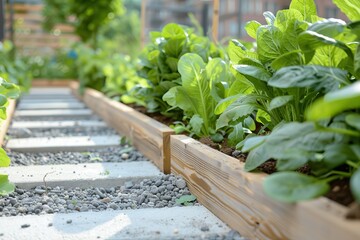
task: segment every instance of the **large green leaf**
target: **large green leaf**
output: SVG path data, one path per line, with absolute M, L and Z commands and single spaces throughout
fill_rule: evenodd
M 350 187 L 353 195 L 358 203 L 360 203 L 360 169 L 359 167 L 352 176 L 350 180 Z
M 289 8 L 290 9 L 295 9 L 299 11 L 303 16 L 306 21 L 311 22 L 311 16 L 313 15 L 317 15 L 316 5 L 314 1 L 315 0 L 292 0 L 290 5 Z
M 294 172 L 281 172 L 272 174 L 265 179 L 264 184 L 264 189 L 267 194 L 273 198 L 280 201 L 287 202 L 295 202 L 303 200 L 309 200 L 321 196 L 330 190 L 330 186 L 324 181 L 318 180 L 317 178 L 309 176 Z
M 285 105 L 292 100 L 293 100 L 293 96 L 291 95 L 287 95 L 285 96 L 279 96 L 272 99 L 269 106 L 268 111 L 272 111 L 274 109 L 281 107 Z
M 341 49 L 347 54 L 350 59 L 351 60 L 355 59 L 351 49 L 344 43 L 335 39 L 321 34 L 314 31 L 306 31 L 299 34 L 298 41 L 301 48 L 304 53 L 306 61 L 306 62 L 310 62 L 313 57 L 315 53 L 315 50 L 321 47 L 328 46 L 333 46 Z
M 261 67 L 248 65 L 241 64 L 239 65 L 235 65 L 233 66 L 237 71 L 245 76 L 251 77 L 257 79 L 267 82 L 271 76 L 271 75 L 265 68 Z
M 170 23 L 165 26 L 164 27 L 161 33 L 164 38 L 169 39 L 173 38 L 174 37 L 182 38 L 186 38 L 185 30 L 178 25 L 174 23 Z
M 207 79 L 207 74 L 205 70 L 206 66 L 202 59 L 199 55 L 191 53 L 187 53 L 180 58 L 178 65 L 179 72 L 181 75 L 182 85 L 177 87 L 172 88 L 163 96 L 163 100 L 173 107 L 178 107 L 184 110 L 186 114 L 190 117 L 197 114 L 203 121 L 202 134 L 209 135 L 212 127 L 215 123 L 213 119 L 214 117 L 215 101 L 211 95 L 211 80 Z M 219 60 L 213 59 L 215 63 Z M 208 63 L 214 66 L 217 64 Z
M 335 116 L 335 115 L 344 111 L 350 109 L 360 108 L 360 81 L 359 81 L 337 91 L 328 93 L 322 98 L 316 101 L 306 112 L 306 118 L 309 120 L 317 120 L 329 118 Z
M 238 143 L 244 139 L 244 132 L 242 123 L 239 123 L 233 127 L 232 131 L 228 136 L 228 143 L 231 145 L 229 146 L 234 146 L 238 144 Z
M 333 0 L 333 1 L 342 12 L 352 21 L 356 21 L 360 19 L 360 8 L 358 0 Z
M 333 68 L 320 66 L 307 65 L 305 66 L 291 66 L 282 68 L 273 75 L 270 79 L 268 83 L 271 86 L 279 88 L 291 88 L 296 87 L 305 88 L 312 88 L 317 91 L 321 91 L 325 92 L 333 91 L 339 89 L 341 84 L 347 84 L 347 72 L 343 70 L 337 68 Z
M 282 55 L 272 61 L 271 66 L 274 70 L 278 70 L 284 67 L 288 66 L 301 65 L 303 60 L 302 61 L 302 56 L 299 50 L 294 51 L 290 52 L 289 52 Z
M 257 30 L 261 25 L 260 23 L 254 20 L 252 21 L 250 21 L 246 23 L 245 29 L 248 35 L 254 39 L 256 39 L 256 36 Z
M 264 63 L 266 63 L 270 62 L 285 53 L 282 48 L 281 40 L 283 36 L 283 33 L 277 28 L 273 26 L 262 26 L 258 28 L 257 33 L 257 51 L 259 55 L 259 59 Z
M 216 122 L 216 129 L 219 129 L 225 126 L 228 126 L 230 122 L 235 121 L 242 117 L 248 116 L 258 108 L 257 99 L 261 99 L 261 96 L 254 95 L 250 94 L 248 95 L 242 95 L 235 100 L 234 102 L 229 105 L 226 109 L 220 116 Z
M 314 124 L 310 122 L 301 123 L 295 122 L 290 122 L 276 127 L 270 135 L 266 136 L 259 146 L 251 144 L 249 146 L 245 140 L 244 145 L 247 149 L 252 148 L 245 164 L 245 169 L 249 171 L 253 170 L 268 159 L 276 159 L 282 161 L 281 166 L 282 170 L 293 170 L 294 166 L 298 167 L 303 165 L 309 161 L 316 159 L 318 153 L 324 151 L 327 145 L 333 142 L 336 134 L 329 132 L 322 132 L 316 131 Z M 286 163 L 286 161 L 292 161 L 292 163 Z M 289 166 L 292 169 L 284 169 Z
M 345 118 L 346 123 L 351 126 L 355 128 L 360 131 L 360 114 L 354 113 L 352 114 L 348 114 Z
M 346 27 L 346 22 L 342 20 L 338 19 L 334 19 L 332 18 L 330 19 L 324 19 L 313 24 L 306 30 L 310 31 L 317 32 L 317 33 L 333 38 L 344 32 L 344 31 Z
M 9 182 L 8 177 L 7 175 L 0 174 L 0 196 L 9 194 L 10 193 L 14 191 L 15 189 L 15 185 Z
M 0 167 L 8 167 L 10 164 L 10 159 L 7 155 L 7 154 L 3 148 L 0 148 Z

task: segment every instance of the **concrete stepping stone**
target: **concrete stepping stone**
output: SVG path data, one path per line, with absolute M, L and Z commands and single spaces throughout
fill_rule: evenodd
M 18 217 L 4 217 L 0 218 L 0 228 L 1 239 L 15 240 L 30 239 L 66 239 L 70 240 L 81 239 L 136 239 L 140 240 L 169 239 L 208 239 L 215 234 L 224 235 L 231 230 L 228 227 L 203 206 L 189 206 L 187 207 L 160 208 L 154 208 L 130 210 L 123 210 L 100 212 L 92 212 L 44 215 L 36 216 L 31 215 Z
M 42 109 L 83 109 L 87 107 L 82 103 L 78 102 L 79 103 L 64 103 L 60 102 L 56 103 L 47 103 L 45 100 L 44 103 L 20 103 L 17 107 L 18 110 L 23 110 Z
M 38 95 L 61 94 L 71 94 L 71 89 L 66 87 L 58 87 L 54 88 L 54 87 L 47 88 L 47 87 L 38 88 L 34 87 L 36 88 L 31 88 L 28 93 L 23 94 L 26 95 Z
M 85 136 L 67 137 L 45 138 L 23 138 L 11 139 L 6 143 L 6 147 L 14 151 L 25 152 L 44 152 L 67 151 L 84 151 L 90 149 L 108 147 L 112 146 L 116 146 L 120 144 L 120 136 L 114 135 L 112 136 Z
M 51 94 L 47 95 L 43 94 L 45 95 L 31 95 L 23 96 L 22 95 L 21 100 L 40 100 L 40 99 L 44 101 L 50 99 L 64 100 L 67 99 L 74 99 L 74 96 L 70 94 Z
M 11 129 L 17 129 L 21 128 L 32 129 L 40 129 L 55 128 L 60 129 L 58 128 L 63 128 L 84 127 L 105 127 L 107 126 L 105 122 L 101 121 L 94 121 L 81 120 L 77 121 L 14 121 L 11 126 Z
M 77 103 L 82 102 L 77 99 L 73 97 L 67 97 L 69 98 L 59 99 L 53 99 L 55 98 L 47 99 L 26 99 L 21 98 L 20 101 L 19 105 L 24 103 L 28 104 L 33 103 L 67 103 Z
M 15 111 L 14 116 L 17 117 L 17 116 L 22 117 L 50 117 L 57 116 L 61 117 L 84 116 L 88 116 L 92 115 L 92 111 L 89 109 L 64 109 L 58 110 L 54 109 L 56 110 L 19 110 Z
M 86 163 L 74 165 L 75 164 L 51 165 L 20 166 L 4 168 L 0 168 L 0 174 L 9 174 L 9 180 L 15 184 L 18 187 L 25 189 L 29 189 L 37 186 L 44 185 L 44 178 L 46 182 L 46 186 L 54 187 L 57 186 L 62 186 L 66 188 L 75 187 L 87 188 L 88 187 L 110 187 L 122 185 L 127 181 L 131 181 L 135 183 L 147 178 L 152 178 L 160 175 L 161 173 L 155 165 L 148 161 L 140 161 L 136 162 L 130 162 L 110 163 L 106 162 L 102 163 Z

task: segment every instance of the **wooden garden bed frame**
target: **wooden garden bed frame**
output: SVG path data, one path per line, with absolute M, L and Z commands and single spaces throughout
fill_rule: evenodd
M 293 204 L 288 204 L 274 201 L 265 194 L 262 187 L 265 174 L 261 173 L 249 173 L 244 170 L 244 163 L 239 162 L 239 160 L 224 154 L 186 136 L 177 135 L 171 137 L 171 159 L 172 171 L 183 176 L 186 180 L 192 193 L 197 196 L 199 202 L 205 206 L 222 220 L 245 236 L 251 239 L 324 239 L 329 240 L 344 239 L 360 239 L 360 221 L 352 220 L 346 220 L 344 216 L 348 209 L 324 197 L 315 200 Z
M 45 79 L 34 79 L 32 82 L 32 87 L 69 87 L 72 82 L 74 82 L 74 79 L 55 79 L 51 80 Z
M 348 209 L 324 197 L 315 200 L 293 204 L 288 204 L 274 201 L 265 194 L 262 187 L 265 174 L 261 173 L 249 173 L 244 170 L 244 164 L 238 160 L 213 149 L 193 139 L 183 135 L 175 135 L 170 128 L 131 108 L 121 103 L 111 100 L 96 90 L 87 89 L 82 99 L 91 109 L 102 117 L 106 122 L 131 140 L 134 145 L 146 156 L 152 160 L 161 170 L 167 173 L 171 171 L 184 177 L 192 193 L 197 196 L 198 201 L 231 227 L 250 239 L 304 239 L 349 240 L 360 239 L 360 221 L 344 219 L 344 217 Z M 74 82 L 70 85 L 75 95 L 78 95 L 78 83 Z
M 100 92 L 92 89 L 86 89 L 83 96 L 78 95 L 79 84 L 73 81 L 70 85 L 74 95 L 81 99 L 88 107 L 97 114 L 106 122 L 123 136 L 126 136 L 137 149 L 148 158 L 164 173 L 170 173 L 170 135 L 174 134 L 174 130 L 163 124 L 143 114 L 124 104 L 110 99 Z

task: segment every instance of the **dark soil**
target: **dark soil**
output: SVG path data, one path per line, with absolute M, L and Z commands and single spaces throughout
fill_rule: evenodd
M 349 179 L 343 179 L 339 180 L 336 180 L 330 183 L 331 189 L 325 196 L 330 199 L 345 206 L 348 206 L 354 203 L 354 199 L 350 191 Z M 247 153 L 242 153 L 227 145 L 226 141 L 219 143 L 215 143 L 208 137 L 199 139 L 200 142 L 212 148 L 230 156 L 237 158 L 241 162 L 246 162 Z M 257 170 L 269 174 L 276 172 L 276 160 L 269 160 L 259 166 Z M 357 203 L 356 206 L 352 208 L 353 210 L 349 211 L 348 215 L 353 218 L 360 218 L 360 207 Z M 305 174 L 310 174 L 311 168 L 307 165 L 306 165 L 296 170 L 299 172 Z
M 168 126 L 172 124 L 175 120 L 169 117 L 164 116 L 159 113 L 149 113 L 145 107 L 136 105 L 137 104 L 128 104 L 128 106 L 143 114 L 144 114 L 152 118 L 157 121 L 162 123 Z

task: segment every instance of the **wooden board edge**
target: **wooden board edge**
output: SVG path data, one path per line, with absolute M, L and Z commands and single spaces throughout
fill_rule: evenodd
M 32 87 L 69 87 L 71 82 L 75 80 L 72 79 L 56 79 L 52 80 L 42 79 L 33 79 L 32 83 Z
M 12 99 L 9 100 L 9 105 L 8 105 L 6 110 L 7 118 L 1 122 L 0 129 L 0 143 L 1 147 L 3 145 L 5 141 L 5 137 L 8 129 L 10 125 L 12 119 L 16 106 L 16 100 Z
M 83 96 L 80 95 L 79 90 L 79 85 L 80 85 L 78 81 L 72 80 L 74 81 L 70 81 L 69 83 L 69 87 L 71 91 L 71 92 L 75 97 L 81 101 L 83 101 Z
M 343 218 L 347 209 L 334 202 L 324 198 L 296 204 L 287 204 L 274 201 L 263 192 L 262 185 L 265 174 L 257 174 L 244 171 L 244 164 L 233 158 L 211 148 L 193 139 L 183 135 L 172 135 L 170 139 L 172 171 L 183 176 L 186 180 L 190 189 L 197 197 L 199 202 L 206 207 L 222 220 L 245 236 L 251 239 L 354 239 L 360 239 L 360 222 L 347 220 Z
M 150 139 L 156 136 L 160 137 L 161 139 L 158 146 L 152 145 L 147 148 L 161 153 L 159 159 L 155 159 L 153 156 L 157 154 L 146 153 L 142 153 L 147 157 L 164 173 L 170 173 L 171 169 L 170 156 L 170 135 L 175 134 L 174 130 L 167 126 L 143 114 L 124 104 L 109 98 L 102 93 L 96 90 L 87 88 L 85 91 L 83 99 L 85 104 L 101 117 L 105 121 L 122 135 L 124 135 L 133 141 L 132 133 L 121 132 L 118 127 L 114 125 L 109 112 L 116 111 L 122 112 L 123 115 L 127 115 L 129 119 L 134 119 L 131 129 L 137 129 L 140 127 L 147 130 L 145 132 L 149 132 L 149 135 L 144 137 L 144 141 L 140 143 L 136 143 L 136 145 L 141 147 L 142 145 L 149 144 L 145 139 Z M 73 84 L 73 88 L 77 87 Z M 136 140 L 141 142 L 141 139 Z M 117 124 L 122 122 L 120 120 Z

